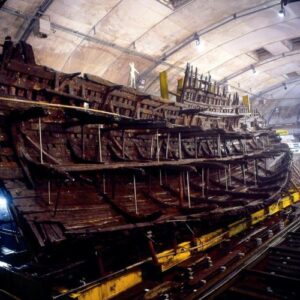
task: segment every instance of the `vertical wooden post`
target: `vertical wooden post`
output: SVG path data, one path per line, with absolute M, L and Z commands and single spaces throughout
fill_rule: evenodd
M 105 274 L 105 270 L 103 261 L 102 256 L 100 250 L 96 250 L 97 259 L 98 261 L 99 271 L 101 276 L 105 276 L 106 272 Z
M 158 265 L 158 261 L 156 253 L 154 247 L 152 237 L 152 231 L 148 231 L 147 233 L 148 243 L 149 248 L 153 263 L 156 265 Z

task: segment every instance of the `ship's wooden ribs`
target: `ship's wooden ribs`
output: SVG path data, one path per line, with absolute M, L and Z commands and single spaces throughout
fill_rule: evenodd
M 74 95 L 68 93 L 62 92 L 56 90 L 46 89 L 48 88 L 41 90 L 41 93 L 45 93 L 47 95 L 53 95 L 61 97 L 63 99 L 67 100 L 66 104 L 72 104 L 71 101 L 74 101 L 80 104 L 88 103 L 89 101 L 86 99 L 82 97 Z
M 48 71 L 45 67 L 30 65 L 32 64 L 27 64 L 21 63 L 15 60 L 11 60 L 8 64 L 7 62 L 6 68 L 10 71 L 25 73 L 32 76 L 40 77 L 44 79 L 50 80 L 54 80 L 55 78 L 55 73 Z
M 40 107 L 35 107 L 25 110 L 15 110 L 11 112 L 8 118 L 9 122 L 12 124 L 20 122 L 28 121 L 28 120 L 46 116 L 47 115 L 47 111 L 44 109 Z
M 65 74 L 60 74 L 56 73 L 57 76 L 55 78 L 55 86 L 54 88 L 57 92 L 61 86 L 64 82 L 64 81 L 73 79 L 73 78 L 78 76 L 82 73 L 80 72 L 73 72 L 75 73 Z
M 107 107 L 109 103 L 109 95 L 114 91 L 119 90 L 124 86 L 120 85 L 112 85 L 114 86 L 109 86 L 107 87 L 105 92 L 103 96 L 103 102 L 101 106 L 102 109 L 108 108 Z
M 187 165 L 192 164 L 196 165 L 201 166 L 201 164 L 213 164 L 217 161 L 223 163 L 231 163 L 235 162 L 234 159 L 242 159 L 244 156 L 237 156 L 232 159 L 224 158 L 215 158 L 215 161 L 212 161 L 203 159 L 182 159 L 175 161 L 163 161 L 141 162 L 126 162 L 106 164 L 80 164 L 62 163 L 58 165 L 48 165 L 49 168 L 55 171 L 60 172 L 87 172 L 96 171 L 113 170 L 125 168 L 140 168 L 163 167 L 167 165 Z M 247 158 L 257 157 L 261 157 L 257 154 L 255 155 L 248 155 Z
M 179 111 L 179 115 L 184 115 L 182 114 L 191 115 L 196 115 L 200 113 L 201 112 L 203 112 L 207 109 L 205 108 L 196 108 L 194 109 L 183 109 Z

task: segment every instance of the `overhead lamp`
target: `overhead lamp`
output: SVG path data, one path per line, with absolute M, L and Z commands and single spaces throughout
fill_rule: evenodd
M 282 6 L 278 12 L 278 16 L 283 17 L 285 16 L 285 8 L 283 7 Z
M 285 16 L 285 14 L 284 1 L 281 1 L 281 5 L 280 3 L 281 6 L 279 11 L 278 12 L 278 16 L 283 17 Z
M 200 35 L 196 33 L 194 34 L 194 38 L 195 44 L 197 49 L 200 50 L 202 49 L 202 45 L 200 37 Z
M 258 73 L 258 72 L 253 64 L 252 66 L 251 64 L 251 68 L 254 75 L 257 75 Z
M 1 196 L 0 197 L 0 210 L 3 209 L 1 210 L 6 209 L 7 209 L 7 201 L 5 197 Z
M 287 89 L 287 84 L 285 83 L 283 83 L 283 86 L 286 91 Z

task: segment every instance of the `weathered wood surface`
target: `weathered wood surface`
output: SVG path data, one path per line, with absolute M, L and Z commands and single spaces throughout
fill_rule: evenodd
M 116 244 L 133 239 L 138 232 L 145 236 L 149 229 L 161 237 L 159 246 L 163 249 L 170 247 L 170 237 L 177 232 L 170 224 L 178 226 L 178 243 L 188 224 L 195 232 L 203 231 L 203 224 L 218 224 L 235 220 L 263 207 L 271 201 L 275 202 L 277 196 L 287 185 L 291 157 L 288 149 L 281 145 L 276 135 L 269 130 L 243 123 L 250 113 L 238 103 L 238 96 L 229 94 L 209 78 L 202 77 L 188 65 L 181 95 L 175 100 L 167 100 L 112 83 L 92 75 L 64 74 L 36 64 L 29 47 L 25 53 L 17 53 L 13 44 L 5 46 L 1 57 L 0 80 L 0 177 L 12 197 L 12 203 L 24 232 L 38 249 L 94 237 L 98 246 L 113 251 Z M 272 169 L 268 169 L 268 164 L 275 156 L 278 162 Z M 140 256 L 149 255 L 143 245 Z M 134 262 L 136 258 L 135 253 L 129 257 Z M 144 245 L 142 237 L 138 242 Z M 108 254 L 109 261 L 113 257 Z

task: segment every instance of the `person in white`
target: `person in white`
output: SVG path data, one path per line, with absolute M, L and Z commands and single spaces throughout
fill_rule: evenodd
M 135 67 L 134 62 L 130 62 L 132 63 L 129 63 L 130 71 L 130 87 L 135 88 L 136 88 L 136 74 L 139 74 L 138 70 Z

